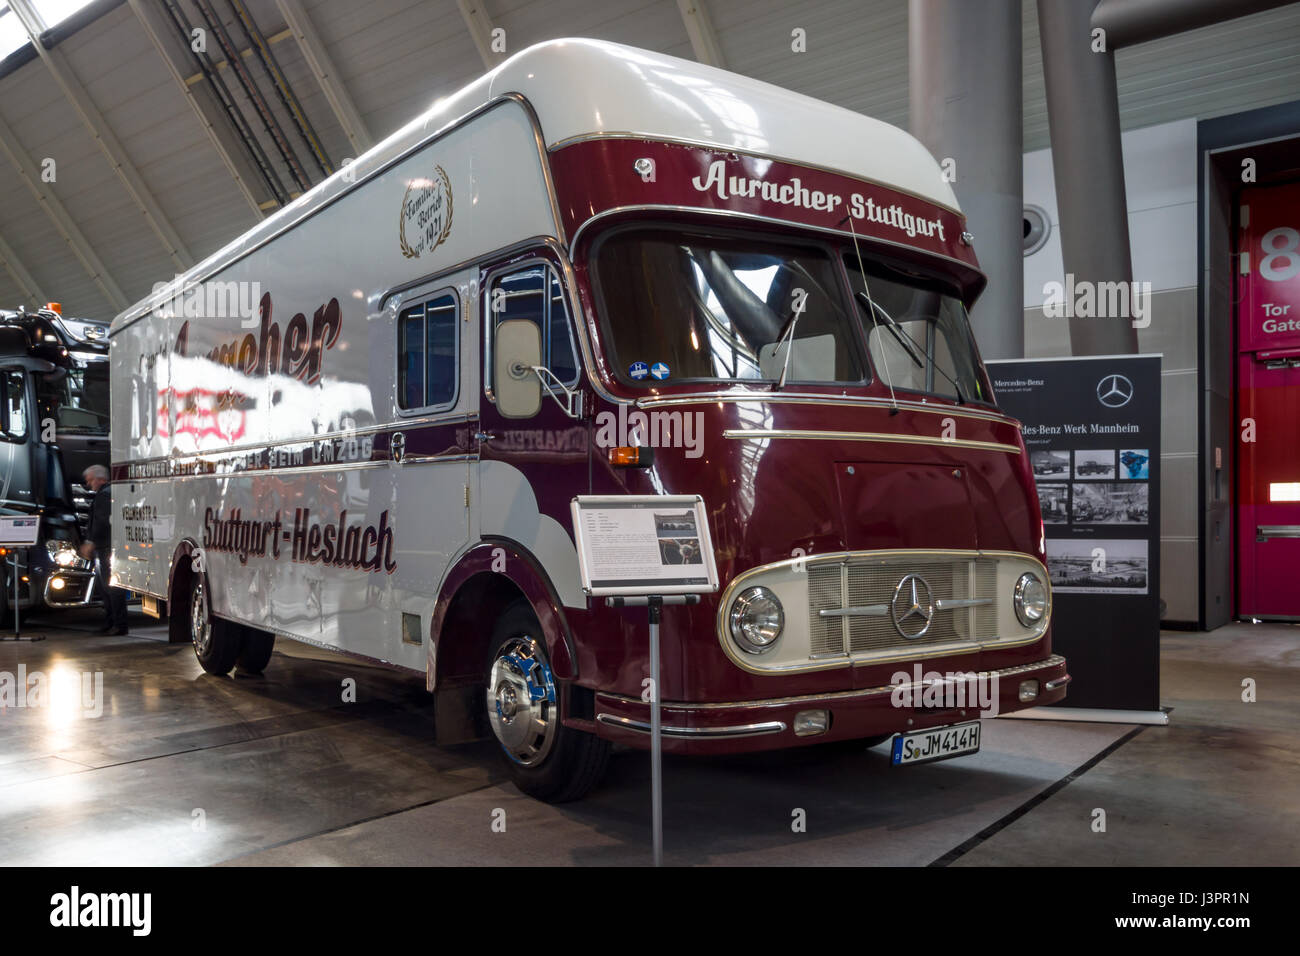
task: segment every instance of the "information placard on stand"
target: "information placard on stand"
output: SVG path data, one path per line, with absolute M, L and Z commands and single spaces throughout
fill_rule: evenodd
M 714 593 L 718 587 L 717 571 L 703 499 L 699 496 L 577 496 L 571 504 L 583 589 L 590 596 L 604 596 L 611 607 L 644 606 L 648 608 L 651 697 L 652 836 L 655 866 L 662 864 L 662 813 L 660 675 L 659 632 L 662 607 L 667 604 L 697 604 L 701 593 Z
M 19 549 L 34 546 L 39 538 L 40 518 L 36 516 L 0 516 L 0 547 L 12 551 L 13 575 L 12 605 L 14 617 L 14 633 L 11 637 L 0 635 L 0 640 L 25 640 L 36 641 L 44 639 L 43 635 L 30 635 L 25 638 L 21 635 L 21 617 L 19 603 L 19 593 L 20 571 L 18 557 Z

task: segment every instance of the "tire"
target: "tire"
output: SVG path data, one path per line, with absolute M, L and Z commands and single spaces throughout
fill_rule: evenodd
M 610 742 L 562 725 L 558 692 L 547 660 L 543 632 L 530 606 L 522 602 L 509 606 L 497 620 L 490 643 L 485 700 L 490 728 L 514 783 L 525 794 L 549 803 L 569 802 L 585 796 L 601 779 L 609 762 Z
M 212 616 L 205 577 L 200 575 L 194 578 L 191 587 L 189 606 L 189 627 L 191 640 L 199 663 L 206 672 L 221 676 L 228 675 L 235 665 L 243 644 L 242 626 Z
M 262 674 L 268 665 L 274 647 L 275 635 L 263 630 L 246 626 L 241 627 L 243 642 L 236 662 L 240 671 L 251 674 Z

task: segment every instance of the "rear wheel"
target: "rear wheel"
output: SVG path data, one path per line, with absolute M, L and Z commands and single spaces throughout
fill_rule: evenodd
M 247 626 L 241 626 L 243 641 L 237 660 L 237 665 L 241 671 L 253 674 L 260 674 L 266 669 L 271 657 L 275 640 L 275 635 L 263 630 Z
M 486 699 L 489 722 L 512 778 L 521 791 L 540 800 L 556 803 L 579 799 L 599 782 L 608 764 L 610 743 L 593 735 L 562 726 L 558 692 L 546 655 L 543 634 L 530 606 L 522 602 L 509 607 L 498 620 L 493 633 L 488 664 Z
M 194 579 L 191 589 L 189 610 L 190 634 L 198 661 L 206 672 L 218 675 L 228 675 L 234 666 L 242 646 L 242 629 L 239 625 L 212 616 L 205 578 L 199 576 Z

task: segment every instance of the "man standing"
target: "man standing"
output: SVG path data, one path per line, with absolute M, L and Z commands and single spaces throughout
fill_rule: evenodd
M 98 558 L 97 575 L 98 588 L 103 598 L 107 621 L 100 633 L 122 635 L 128 634 L 126 610 L 127 591 L 110 586 L 111 525 L 112 503 L 108 469 L 98 464 L 88 467 L 83 474 L 83 485 L 94 493 L 87 531 L 87 540 L 81 545 L 81 555 L 88 559 L 93 556 Z

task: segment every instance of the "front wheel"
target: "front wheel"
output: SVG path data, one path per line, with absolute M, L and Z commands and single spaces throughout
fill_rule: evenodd
M 209 673 L 219 675 L 228 675 L 235 665 L 241 649 L 243 635 L 240 625 L 212 616 L 205 578 L 196 576 L 191 589 L 189 615 L 191 640 L 198 660 L 203 669 Z
M 610 748 L 608 741 L 562 725 L 557 689 L 546 656 L 542 631 L 530 606 L 522 602 L 511 606 L 501 615 L 494 629 L 487 673 L 486 703 L 490 725 L 515 785 L 526 794 L 546 802 L 557 803 L 580 799 L 598 783 L 607 765 Z

